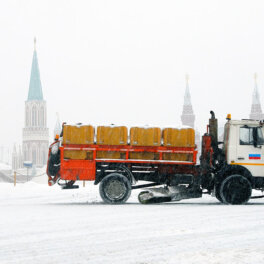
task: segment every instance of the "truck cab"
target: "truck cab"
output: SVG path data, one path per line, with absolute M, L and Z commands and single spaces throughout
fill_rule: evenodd
M 224 134 L 224 138 L 223 151 L 225 154 L 227 164 L 232 165 L 239 165 L 244 167 L 250 172 L 253 177 L 264 177 L 264 137 L 263 139 L 264 132 L 264 128 L 262 122 L 257 121 L 253 120 L 229 120 L 225 125 Z

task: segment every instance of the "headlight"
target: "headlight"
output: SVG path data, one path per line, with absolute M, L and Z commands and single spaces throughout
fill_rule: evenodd
M 54 155 L 56 155 L 58 152 L 59 148 L 58 144 L 54 144 L 51 149 L 51 153 Z

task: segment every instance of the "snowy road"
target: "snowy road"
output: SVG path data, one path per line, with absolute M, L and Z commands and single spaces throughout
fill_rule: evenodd
M 0 263 L 119 263 L 136 263 L 141 264 L 156 263 L 264 263 L 264 200 L 254 200 L 247 205 L 241 206 L 228 206 L 219 204 L 214 197 L 206 196 L 202 199 L 188 200 L 181 202 L 156 205 L 142 205 L 137 202 L 137 192 L 132 193 L 132 196 L 125 205 L 106 205 L 101 202 L 98 191 L 98 187 L 89 184 L 77 190 L 69 190 L 63 191 L 57 186 L 50 187 L 34 183 L 20 184 L 14 188 L 12 184 L 0 183 Z

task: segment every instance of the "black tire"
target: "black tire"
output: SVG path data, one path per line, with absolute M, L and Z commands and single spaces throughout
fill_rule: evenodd
M 103 179 L 100 183 L 99 189 L 100 195 L 102 199 L 105 203 L 112 204 L 121 204 L 126 202 L 130 196 L 131 194 L 131 184 L 127 177 L 126 177 L 121 174 L 115 173 L 111 173 Z
M 220 194 L 220 189 L 221 185 L 220 184 L 216 184 L 215 189 L 215 196 L 219 202 L 223 203 L 223 200 Z
M 220 195 L 224 203 L 229 204 L 243 204 L 247 203 L 250 198 L 252 193 L 252 189 L 251 184 L 247 178 L 243 176 L 238 174 L 228 176 L 226 179 L 225 178 L 221 184 L 220 189 Z

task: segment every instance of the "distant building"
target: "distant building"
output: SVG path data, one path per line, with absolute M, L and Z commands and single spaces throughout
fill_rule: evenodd
M 193 107 L 192 107 L 190 91 L 189 86 L 189 77 L 190 76 L 186 75 L 186 87 L 185 91 L 183 108 L 181 117 L 182 125 L 187 126 L 194 128 L 195 128 L 195 116 L 193 111 Z M 200 147 L 201 142 L 200 135 L 199 131 L 196 128 L 195 133 L 195 142 L 197 146 L 198 152 L 200 152 L 201 146 Z
M 41 84 L 36 47 L 36 39 L 34 39 L 34 48 L 32 64 L 30 80 L 28 95 L 27 101 L 25 101 L 25 119 L 23 131 L 22 151 L 20 145 L 18 149 L 14 146 L 12 157 L 12 170 L 17 169 L 23 167 L 23 161 L 31 161 L 35 166 L 40 167 L 46 165 L 47 161 L 48 150 L 49 144 L 49 131 L 47 127 L 47 115 L 46 102 L 43 98 L 42 86 Z
M 186 75 L 186 87 L 185 91 L 183 108 L 182 112 L 181 119 L 183 125 L 188 126 L 194 128 L 195 116 L 193 112 L 193 110 L 191 102 L 191 97 L 189 87 L 189 77 L 190 76 Z
M 24 161 L 32 161 L 33 165 L 36 165 L 37 167 L 41 167 L 47 163 L 47 159 L 49 143 L 49 130 L 47 127 L 47 115 L 46 102 L 43 98 L 43 95 L 37 56 L 36 47 L 36 39 L 34 39 L 34 49 L 31 72 L 29 88 L 27 101 L 25 103 L 25 121 L 23 131 L 23 155 Z
M 259 120 L 263 120 L 264 118 L 264 113 L 263 115 L 261 106 L 259 93 L 257 83 L 257 75 L 256 72 L 254 76 L 255 84 L 254 89 L 252 97 L 252 102 L 250 116 L 249 114 L 250 119 Z

